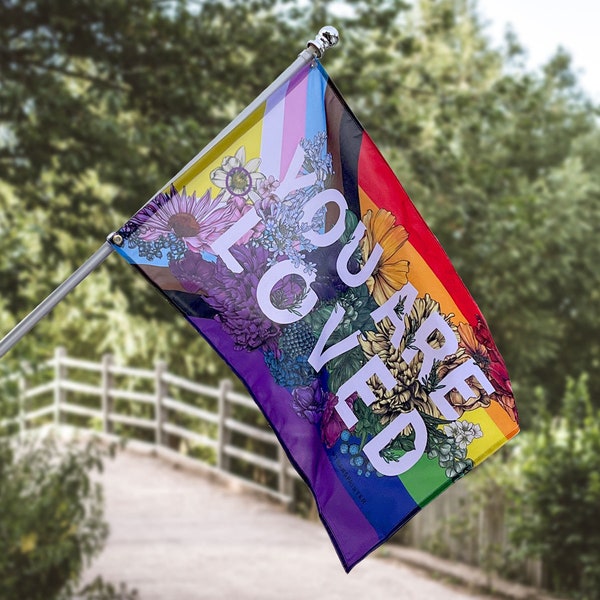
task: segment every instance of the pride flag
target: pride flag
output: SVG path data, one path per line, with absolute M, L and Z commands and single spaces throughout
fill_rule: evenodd
M 378 150 L 345 103 L 319 62 L 301 69 L 245 121 L 140 210 L 118 231 L 124 243 L 113 248 L 155 285 L 230 365 L 257 401 L 292 462 L 313 493 L 321 518 L 347 571 L 405 523 L 425 505 L 518 432 L 517 412 L 506 368 L 480 312 L 440 246 Z

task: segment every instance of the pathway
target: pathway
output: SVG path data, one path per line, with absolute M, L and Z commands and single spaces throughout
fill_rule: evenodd
M 274 503 L 211 482 L 195 473 L 175 468 L 163 460 L 122 450 L 114 461 L 107 461 L 103 480 L 106 498 L 106 516 L 112 529 L 104 553 L 95 561 L 86 578 L 99 574 L 112 583 L 124 582 L 139 591 L 141 600 L 360 600 L 364 598 L 379 600 L 490 600 L 490 596 L 478 596 L 429 578 L 425 574 L 399 562 L 370 555 L 347 576 L 322 525 L 293 516 Z

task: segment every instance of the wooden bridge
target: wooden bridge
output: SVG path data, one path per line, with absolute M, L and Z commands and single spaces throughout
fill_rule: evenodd
M 66 432 L 93 432 L 108 439 L 129 438 L 128 450 L 122 451 L 103 476 L 107 500 L 107 517 L 112 531 L 106 550 L 85 577 L 98 574 L 115 583 L 122 581 L 140 590 L 143 600 L 230 599 L 333 599 L 364 594 L 376 599 L 399 598 L 405 600 L 429 598 L 459 599 L 478 598 L 467 591 L 437 582 L 397 560 L 417 551 L 385 545 L 346 576 L 322 524 L 294 516 L 286 509 L 306 496 L 305 488 L 252 399 L 233 390 L 229 381 L 212 388 L 169 373 L 162 362 L 150 370 L 116 365 L 108 355 L 99 363 L 71 358 L 59 347 L 53 359 L 39 368 L 27 369 L 3 380 L 4 397 L 14 397 L 13 416 L 1 424 L 5 431 L 23 434 L 32 429 L 51 428 Z M 422 557 L 412 562 L 480 588 L 489 586 L 491 580 L 475 568 Z M 537 591 L 496 581 L 506 597 L 541 598 Z M 441 516 L 429 510 L 435 521 Z M 482 532 L 489 529 L 482 519 Z
M 103 478 L 106 497 L 106 515 L 110 524 L 111 533 L 105 550 L 85 576 L 88 580 L 99 574 L 112 583 L 123 581 L 140 592 L 141 600 L 345 600 L 359 598 L 417 600 L 442 598 L 448 600 L 491 600 L 490 596 L 471 595 L 465 588 L 434 580 L 428 575 L 390 557 L 386 558 L 384 548 L 366 559 L 346 576 L 323 526 L 317 522 L 302 519 L 287 512 L 281 503 L 270 501 L 248 492 L 247 488 L 210 480 L 186 468 L 176 468 L 168 462 L 147 454 L 126 450 L 109 463 Z

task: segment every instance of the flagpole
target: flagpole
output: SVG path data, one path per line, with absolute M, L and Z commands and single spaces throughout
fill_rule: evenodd
M 333 27 L 327 26 L 320 29 L 315 39 L 307 42 L 306 47 L 298 56 L 296 60 L 283 72 L 250 104 L 231 122 L 169 181 L 161 189 L 169 188 L 178 178 L 212 149 L 267 100 L 275 91 L 315 58 L 321 58 L 326 50 L 336 45 L 339 40 L 339 32 Z
M 320 29 L 315 39 L 307 42 L 306 47 L 298 56 L 296 60 L 283 72 L 225 128 L 167 183 L 161 189 L 168 187 L 184 172 L 204 156 L 250 115 L 282 85 L 291 78 L 301 69 L 316 58 L 321 58 L 326 50 L 336 45 L 339 40 L 339 32 L 333 27 L 327 26 Z M 112 233 L 98 250 L 61 284 L 30 313 L 11 330 L 0 342 L 0 358 L 10 351 L 18 342 L 70 292 L 109 257 L 113 251 L 112 243 L 119 245 L 116 234 Z

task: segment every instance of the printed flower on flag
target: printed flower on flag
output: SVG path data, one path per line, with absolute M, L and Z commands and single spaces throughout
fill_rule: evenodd
M 320 381 L 316 379 L 309 385 L 295 388 L 292 393 L 293 401 L 293 408 L 298 415 L 306 419 L 313 424 L 319 423 L 323 412 L 327 394 L 322 390 Z
M 269 351 L 265 353 L 265 361 L 274 379 L 278 384 L 288 388 L 296 386 L 307 386 L 313 381 L 317 374 L 309 363 L 308 358 L 316 342 L 311 329 L 304 321 L 299 321 L 282 327 L 282 333 L 277 343 L 277 351 Z
M 460 335 L 460 345 L 465 351 L 473 359 L 493 385 L 496 391 L 491 394 L 491 399 L 497 401 L 514 422 L 518 422 L 518 413 L 507 370 L 495 346 L 488 328 L 480 318 L 475 329 L 466 323 L 462 323 L 457 327 Z
M 255 201 L 255 208 L 259 211 L 263 213 L 268 210 L 270 204 L 281 201 L 275 192 L 281 183 L 271 175 L 266 178 L 259 180 L 258 185 L 259 200 Z
M 191 293 L 201 293 L 207 287 L 207 283 L 211 281 L 216 268 L 215 263 L 206 261 L 197 253 L 188 252 L 181 260 L 174 261 L 170 261 L 169 265 L 169 269 L 185 290 Z
M 261 197 L 258 190 L 259 183 L 266 177 L 258 171 L 261 162 L 261 158 L 254 158 L 246 162 L 246 154 L 245 147 L 241 146 L 236 152 L 234 156 L 226 156 L 223 160 L 221 166 L 211 172 L 210 178 L 214 185 L 221 188 L 224 200 L 228 200 L 233 197 L 237 200 L 242 199 L 247 199 L 253 202 L 259 201 Z
M 126 239 L 133 235 L 139 234 L 139 228 L 144 224 L 165 204 L 170 202 L 171 194 L 169 193 L 160 192 L 145 205 L 134 215 L 128 220 L 120 230 L 120 232 Z
M 184 242 L 188 249 L 197 253 L 210 250 L 210 245 L 232 224 L 231 211 L 228 207 L 220 206 L 222 197 L 212 198 L 209 190 L 202 197 L 197 198 L 195 192 L 189 197 L 184 189 L 179 193 L 173 185 L 170 193 L 169 202 L 165 202 L 158 206 L 156 211 L 139 229 L 141 241 L 150 242 L 164 238 L 168 239 L 173 237 Z
M 440 370 L 443 366 L 450 370 L 460 364 L 460 358 L 453 354 L 443 363 L 435 361 L 432 370 L 427 376 L 419 378 L 423 361 L 422 354 L 418 353 L 409 364 L 402 357 L 402 353 L 411 345 L 414 334 L 422 323 L 434 312 L 440 312 L 439 303 L 427 295 L 423 298 L 417 298 L 409 315 L 405 318 L 406 332 L 399 346 L 395 348 L 391 341 L 395 328 L 387 318 L 377 324 L 376 331 L 367 331 L 359 340 L 365 356 L 369 359 L 377 354 L 396 379 L 397 385 L 389 391 L 379 382 L 371 380 L 376 400 L 371 407 L 383 425 L 389 423 L 397 414 L 416 409 L 425 414 L 435 417 L 441 417 L 439 410 L 430 395 L 436 382 L 442 379 Z M 436 331 L 428 342 L 434 348 L 442 346 L 442 335 Z M 447 316 L 444 317 L 454 332 L 455 327 Z
M 400 257 L 400 250 L 408 239 L 408 234 L 402 225 L 395 225 L 395 218 L 393 214 L 380 208 L 375 214 L 370 210 L 361 218 L 366 228 L 366 232 L 361 242 L 362 259 L 365 263 L 377 243 L 382 247 L 383 253 L 376 268 L 366 283 L 372 295 L 379 305 L 383 305 L 392 295 L 408 282 L 409 262 Z
M 259 308 L 256 293 L 256 288 L 259 280 L 266 271 L 267 252 L 260 248 L 248 248 L 244 246 L 235 246 L 230 249 L 232 254 L 243 267 L 243 271 L 238 274 L 233 272 L 219 259 L 214 265 L 212 274 L 209 279 L 210 283 L 210 293 L 206 298 L 206 302 L 219 313 L 214 317 L 222 326 L 224 331 L 231 336 L 237 349 L 241 351 L 262 348 L 269 350 L 276 350 L 276 341 L 281 332 L 279 326 L 268 319 Z
M 443 430 L 447 437 L 452 438 L 460 449 L 466 449 L 469 444 L 475 439 L 481 438 L 483 435 L 480 425 L 466 421 L 457 420 L 443 427 Z
M 338 399 L 333 393 L 328 392 L 326 398 L 324 410 L 321 422 L 321 438 L 323 442 L 329 448 L 333 447 L 343 433 L 347 429 L 345 424 L 335 409 Z M 353 394 L 346 399 L 346 403 L 349 407 L 353 406 L 357 399 L 357 394 Z

